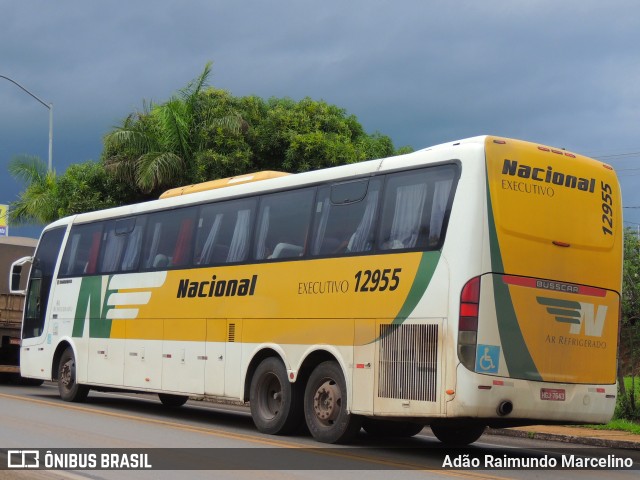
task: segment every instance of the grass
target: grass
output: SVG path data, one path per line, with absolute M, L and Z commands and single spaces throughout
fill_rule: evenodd
M 620 418 L 614 418 L 612 421 L 604 425 L 588 425 L 587 428 L 599 430 L 616 430 L 623 431 L 640 436 L 640 423 L 628 419 Z M 640 377 L 635 377 L 635 394 L 636 402 L 640 401 Z M 626 389 L 628 394 L 632 386 L 631 377 L 625 377 L 624 380 Z M 616 412 L 620 409 L 617 407 Z M 618 397 L 618 401 L 620 401 L 620 397 Z
M 635 389 L 636 399 L 640 399 L 640 376 L 636 376 L 635 379 Z M 632 377 L 629 376 L 624 378 L 624 381 L 627 392 L 631 391 L 632 383 Z
M 613 430 L 624 431 L 631 434 L 640 435 L 640 424 L 629 420 L 623 419 L 616 419 L 604 425 L 590 425 L 585 427 L 588 428 L 598 430 Z

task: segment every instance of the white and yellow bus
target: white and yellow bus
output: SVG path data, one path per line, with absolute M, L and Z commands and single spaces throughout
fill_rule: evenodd
M 620 191 L 614 171 L 607 164 L 562 150 L 510 139 L 483 136 L 436 146 L 405 155 L 293 175 L 264 172 L 169 191 L 160 200 L 69 217 L 45 227 L 34 257 L 16 262 L 13 274 L 31 260 L 21 347 L 21 372 L 25 377 L 57 381 L 63 400 L 84 401 L 90 389 L 156 392 L 164 405 L 179 406 L 192 396 L 249 401 L 254 423 L 262 433 L 287 434 L 305 422 L 312 435 L 320 442 L 347 442 L 362 428 L 374 435 L 411 436 L 428 424 L 441 442 L 464 445 L 478 439 L 486 427 L 552 423 L 607 422 L 616 403 L 616 376 L 622 260 L 622 224 Z

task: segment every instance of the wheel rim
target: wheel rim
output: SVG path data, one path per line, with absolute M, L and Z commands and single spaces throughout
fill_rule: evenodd
M 318 421 L 325 426 L 331 426 L 340 414 L 342 404 L 341 391 L 335 381 L 328 379 L 321 384 L 317 389 L 314 395 L 313 402 L 313 411 Z
M 60 375 L 60 379 L 62 384 L 67 388 L 71 388 L 74 382 L 73 376 L 74 378 L 73 366 L 74 368 L 73 360 L 69 359 L 66 363 L 63 364 Z
M 275 375 L 271 374 L 265 377 L 261 385 L 259 401 L 260 412 L 263 417 L 271 419 L 275 417 L 280 413 L 282 404 L 282 387 L 278 379 Z

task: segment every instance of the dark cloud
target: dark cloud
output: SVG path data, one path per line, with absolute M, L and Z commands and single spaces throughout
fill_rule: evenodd
M 462 137 L 488 133 L 518 137 L 586 153 L 639 152 L 640 65 L 636 52 L 640 39 L 640 5 L 635 1 L 556 0 L 407 1 L 353 0 L 348 2 L 303 0 L 223 2 L 219 1 L 136 0 L 123 5 L 72 0 L 19 2 L 0 0 L 0 74 L 12 77 L 55 106 L 54 165 L 61 172 L 71 163 L 99 158 L 102 137 L 110 127 L 147 100 L 163 101 L 197 75 L 209 59 L 215 61 L 211 83 L 239 95 L 310 97 L 338 104 L 357 116 L 368 131 L 378 131 L 390 135 L 396 144 L 418 148 Z M 14 154 L 27 153 L 47 158 L 47 111 L 12 85 L 0 80 L 0 160 L 4 166 Z M 640 205 L 634 177 L 622 178 L 626 203 Z M 12 201 L 20 189 L 3 175 L 0 202 Z M 627 219 L 640 223 L 640 210 L 628 212 Z M 624 159 L 625 165 L 639 161 L 638 156 Z

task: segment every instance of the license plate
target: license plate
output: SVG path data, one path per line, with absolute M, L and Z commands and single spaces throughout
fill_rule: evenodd
M 566 398 L 564 389 L 554 389 L 542 388 L 540 391 L 540 400 L 559 401 L 565 401 Z
M 9 344 L 10 343 L 12 345 L 20 345 L 21 343 L 20 339 L 18 338 L 10 338 Z

